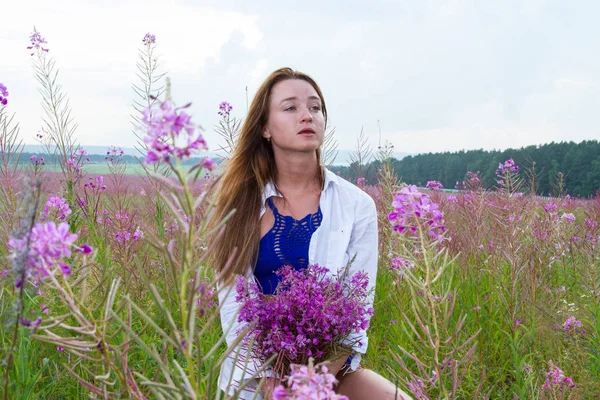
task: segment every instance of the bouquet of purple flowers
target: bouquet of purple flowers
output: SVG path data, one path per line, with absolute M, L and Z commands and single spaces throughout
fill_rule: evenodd
M 237 320 L 252 328 L 245 340 L 253 339 L 252 350 L 254 356 L 264 362 L 277 354 L 273 368 L 282 377 L 287 373 L 291 364 L 308 364 L 309 359 L 325 360 L 354 344 L 347 341 L 350 334 L 368 328 L 370 317 L 373 311 L 368 302 L 368 275 L 359 271 L 347 279 L 342 276 L 328 275 L 329 269 L 315 265 L 310 265 L 305 269 L 298 271 L 289 266 L 283 267 L 276 273 L 282 277 L 274 295 L 263 295 L 254 279 L 249 280 L 242 277 L 238 280 L 236 301 L 243 304 Z

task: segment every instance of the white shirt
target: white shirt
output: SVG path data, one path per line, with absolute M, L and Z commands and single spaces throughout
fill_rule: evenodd
M 369 195 L 354 185 L 331 172 L 325 168 L 325 182 L 319 203 L 323 218 L 321 224 L 312 235 L 309 247 L 309 263 L 328 268 L 333 273 L 343 269 L 351 259 L 355 258 L 348 271 L 350 277 L 359 270 L 368 273 L 370 294 L 368 301 L 371 308 L 374 297 L 378 257 L 378 241 L 377 214 L 374 201 Z M 238 346 L 223 362 L 219 379 L 219 387 L 232 396 L 242 383 L 250 384 L 250 388 L 241 392 L 240 398 L 260 398 L 252 388 L 255 382 L 247 382 L 260 367 L 258 360 L 247 356 L 247 352 Z M 237 338 L 237 332 L 241 325 L 236 319 L 241 305 L 235 301 L 236 294 L 235 281 L 231 286 L 219 286 L 219 299 L 222 329 L 226 334 L 227 345 L 231 347 Z M 351 368 L 356 369 L 360 362 L 360 354 L 366 352 L 368 344 L 366 331 L 351 334 L 348 341 L 353 344 L 354 355 Z M 266 212 L 265 202 L 269 197 L 280 196 L 271 182 L 264 187 L 260 217 Z M 245 277 L 250 277 L 254 274 L 250 267 Z

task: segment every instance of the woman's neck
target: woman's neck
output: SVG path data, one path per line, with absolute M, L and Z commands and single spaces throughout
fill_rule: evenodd
M 277 186 L 281 192 L 304 192 L 313 190 L 320 191 L 318 175 L 320 167 L 315 153 L 294 153 L 292 154 L 286 154 L 285 157 L 275 157 L 277 168 Z

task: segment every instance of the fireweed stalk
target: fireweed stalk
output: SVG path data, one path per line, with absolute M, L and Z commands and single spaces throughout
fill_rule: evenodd
M 19 163 L 22 150 L 22 143 L 19 139 L 19 129 L 18 124 L 14 122 L 14 115 L 9 117 L 7 113 L 8 95 L 8 88 L 4 85 L 0 83 L 0 188 L 0 229 L 4 232 L 11 232 L 15 229 L 13 216 L 17 213 L 18 204 L 17 197 L 18 189 L 15 184 L 18 179 Z M 6 235 L 0 239 L 0 245 L 6 245 Z
M 290 266 L 282 267 L 277 273 L 281 280 L 273 296 L 265 296 L 260 290 L 255 280 L 240 277 L 236 285 L 237 294 L 236 301 L 243 304 L 237 320 L 250 327 L 251 334 L 245 340 L 255 342 L 252 350 L 257 358 L 264 363 L 273 356 L 278 355 L 273 368 L 279 376 L 284 376 L 292 363 L 306 365 L 311 356 L 318 360 L 337 358 L 341 349 L 351 347 L 354 343 L 346 343 L 350 333 L 367 329 L 373 310 L 367 306 L 367 296 L 368 276 L 360 271 L 345 280 L 343 273 L 338 276 L 328 276 L 328 269 L 317 265 L 309 265 L 305 270 L 297 271 Z
M 74 137 L 76 124 L 71 114 L 71 110 L 67 96 L 63 93 L 61 85 L 57 81 L 58 71 L 55 66 L 55 62 L 48 54 L 47 42 L 35 28 L 30 37 L 30 44 L 27 48 L 31 53 L 34 73 L 40 85 L 40 91 L 43 99 L 42 104 L 45 115 L 43 120 L 45 137 L 39 137 L 44 145 L 47 154 L 58 154 L 58 162 L 62 172 L 66 188 L 66 197 L 69 204 L 74 204 L 75 198 L 75 187 L 81 176 L 81 166 L 84 159 L 79 152 L 80 147 L 76 142 Z
M 18 254 L 12 254 L 12 262 L 13 272 L 15 279 L 15 286 L 19 283 L 18 288 L 18 292 L 14 306 L 16 315 L 14 323 L 14 327 L 10 346 L 5 357 L 1 362 L 5 365 L 3 399 L 8 399 L 8 395 L 10 384 L 9 377 L 9 373 L 12 367 L 13 357 L 18 338 L 19 326 L 23 313 L 26 285 L 23 284 L 26 278 L 27 271 L 28 243 L 26 242 L 27 247 Z M 18 211 L 22 216 L 18 230 L 13 233 L 13 236 L 18 238 L 27 237 L 35 222 L 35 217 L 36 213 L 38 196 L 34 196 L 33 191 L 27 191 Z M 38 180 L 33 187 L 36 192 L 39 192 L 40 184 Z
M 146 284 L 145 298 L 151 298 L 150 304 L 133 302 L 131 294 L 122 294 L 121 280 L 96 263 L 86 261 L 86 255 L 72 253 L 70 258 L 64 250 L 65 262 L 42 279 L 40 286 L 61 308 L 43 319 L 17 318 L 22 327 L 36 328 L 33 339 L 53 344 L 59 351 L 78 358 L 77 365 L 62 365 L 90 395 L 105 398 L 145 398 L 150 392 L 153 398 L 217 398 L 221 396 L 214 378 L 223 359 L 228 356 L 228 350 L 219 358 L 224 337 L 218 337 L 207 346 L 206 335 L 213 332 L 219 314 L 212 304 L 214 297 L 212 276 L 203 266 L 203 257 L 210 249 L 201 249 L 201 232 L 205 231 L 205 220 L 195 220 L 196 209 L 204 204 L 205 192 L 196 198 L 192 196 L 189 181 L 195 180 L 194 174 L 205 168 L 214 168 L 214 163 L 206 158 L 184 175 L 181 162 L 196 149 L 206 147 L 202 136 L 186 114 L 175 108 L 169 100 L 162 102 L 155 100 L 162 113 L 160 118 L 151 105 L 145 111 L 145 136 L 154 154 L 161 154 L 156 164 L 164 166 L 176 179 L 157 174 L 151 176 L 159 191 L 156 196 L 169 206 L 167 210 L 177 219 L 181 229 L 166 242 L 160 240 L 151 232 L 143 236 L 152 247 L 148 253 L 162 257 L 156 264 L 170 272 L 163 283 L 153 284 L 148 277 L 152 272 L 137 258 L 132 262 L 137 268 L 137 277 Z M 102 208 L 98 200 L 105 187 L 103 180 L 95 177 L 87 185 L 88 196 L 79 196 L 77 205 L 88 210 L 88 219 L 95 219 Z M 135 341 L 137 345 L 137 354 L 156 367 L 150 372 L 134 372 L 128 363 Z M 43 61 L 47 52 L 40 35 L 36 34 L 32 39 L 31 49 Z M 152 338 L 160 340 L 162 351 L 147 341 L 149 330 Z M 30 227 L 34 225 L 37 206 L 33 208 Z M 98 283 L 89 283 L 89 277 L 98 277 Z M 63 235 L 67 244 L 76 239 Z M 160 147 L 170 140 L 171 147 Z M 69 151 L 66 158 L 72 160 L 69 156 L 77 153 Z M 63 279 L 63 272 L 72 274 Z M 83 252 L 92 250 L 82 246 Z M 20 288 L 26 287 L 21 279 Z
M 402 187 L 397 193 L 392 204 L 394 210 L 387 217 L 398 237 L 393 253 L 405 261 L 400 265 L 410 265 L 412 268 L 390 268 L 399 291 L 406 287 L 411 291 L 410 306 L 413 315 L 403 314 L 403 331 L 408 339 L 409 347 L 396 345 L 397 353 L 393 351 L 393 356 L 405 374 L 395 374 L 398 381 L 402 382 L 418 399 L 439 398 L 455 398 L 460 395 L 460 386 L 471 363 L 477 344 L 475 340 L 480 331 L 470 336 L 461 331 L 466 319 L 466 315 L 459 317 L 456 324 L 452 323 L 457 292 L 452 288 L 452 274 L 451 267 L 455 260 L 449 260 L 447 248 L 443 247 L 447 241 L 445 232 L 444 217 L 436 203 L 432 202 L 428 195 L 417 191 L 416 186 Z
M 63 222 L 57 226 L 54 222 L 35 223 L 37 206 L 40 195 L 40 185 L 39 181 L 33 186 L 33 190 L 25 191 L 27 195 L 22 206 L 24 213 L 21 223 L 20 229 L 13 234 L 8 243 L 11 250 L 9 257 L 12 263 L 15 280 L 15 287 L 18 292 L 16 304 L 16 319 L 12 345 L 8 352 L 7 367 L 5 378 L 5 399 L 9 391 L 8 373 L 12 362 L 12 352 L 16 344 L 19 325 L 34 330 L 46 330 L 49 325 L 42 325 L 42 317 L 33 320 L 23 317 L 24 303 L 24 294 L 27 286 L 32 285 L 37 288 L 49 282 L 50 287 L 60 286 L 58 275 L 71 276 L 72 270 L 66 259 L 72 257 L 72 250 L 86 255 L 92 252 L 91 247 L 86 244 L 79 246 L 75 245 L 78 235 L 70 232 L 68 224 Z
M 116 146 L 111 146 L 106 150 L 105 161 L 108 167 L 109 173 L 106 177 L 112 193 L 106 197 L 109 201 L 104 203 L 105 207 L 97 217 L 96 221 L 103 224 L 106 242 L 114 252 L 113 260 L 123 267 L 116 270 L 126 283 L 125 292 L 140 292 L 135 288 L 139 281 L 135 279 L 136 269 L 133 260 L 141 249 L 141 239 L 146 229 L 140 212 L 134 206 L 133 197 L 126 181 L 126 170 L 127 166 L 123 161 L 124 150 Z
M 165 203 L 180 227 L 168 244 L 149 231 L 143 238 L 160 253 L 170 274 L 166 276 L 166 295 L 171 306 L 170 310 L 155 284 L 151 283 L 142 268 L 137 268 L 157 308 L 168 325 L 162 329 L 150 315 L 134 303 L 128 295 L 125 300 L 145 322 L 153 326 L 166 344 L 182 357 L 179 361 L 175 358 L 167 362 L 156 350 L 149 347 L 140 336 L 122 324 L 132 337 L 158 364 L 166 383 L 156 382 L 140 373 L 136 374 L 154 394 L 164 396 L 166 390 L 173 391 L 168 397 L 181 396 L 187 398 L 195 398 L 218 393 L 212 381 L 208 382 L 201 372 L 209 360 L 218 367 L 213 355 L 220 342 L 206 354 L 202 353 L 202 336 L 218 315 L 214 312 L 210 314 L 204 326 L 198 324 L 197 316 L 200 311 L 208 309 L 206 305 L 212 301 L 213 291 L 206 289 L 215 285 L 205 283 L 210 274 L 203 268 L 204 256 L 198 257 L 198 245 L 205 227 L 204 220 L 198 227 L 193 221 L 205 197 L 204 193 L 195 200 L 191 194 L 190 184 L 198 170 L 215 168 L 212 160 L 205 158 L 185 174 L 181 161 L 198 151 L 206 149 L 206 143 L 199 128 L 191 121 L 191 117 L 184 111 L 187 106 L 179 108 L 174 105 L 167 88 L 167 99 L 163 101 L 158 100 L 144 110 L 142 119 L 143 139 L 147 146 L 146 163 L 161 163 L 175 179 L 159 174 L 151 174 L 152 179 L 162 189 L 155 194 Z
M 189 180 L 193 179 L 194 169 L 187 174 L 183 172 L 181 161 L 191 150 L 185 141 L 182 147 L 173 141 L 169 151 L 150 141 L 176 140 L 177 131 L 176 125 L 183 115 L 179 109 L 163 107 L 163 102 L 159 102 L 161 117 L 153 113 L 153 109 L 147 109 L 146 118 L 150 125 L 146 127 L 151 149 L 161 148 L 161 161 L 180 182 L 158 175 L 151 176 L 163 190 L 157 194 L 167 204 L 182 228 L 167 244 L 149 233 L 143 237 L 156 251 L 170 272 L 164 284 L 156 285 L 148 278 L 151 271 L 147 271 L 138 257 L 131 262 L 137 267 L 136 277 L 144 282 L 147 295 L 152 299 L 151 305 L 135 302 L 130 293 L 122 294 L 121 280 L 103 272 L 98 286 L 90 285 L 86 280 L 96 272 L 97 266 L 86 263 L 74 270 L 73 280 L 60 279 L 52 273 L 43 282 L 48 291 L 56 295 L 66 312 L 43 321 L 33 336 L 36 340 L 50 343 L 80 359 L 84 375 L 67 365 L 65 367 L 78 382 L 94 395 L 106 398 L 129 398 L 144 399 L 150 391 L 153 398 L 217 398 L 219 392 L 213 377 L 221 363 L 215 355 L 221 345 L 220 340 L 207 350 L 203 337 L 218 320 L 218 311 L 210 304 L 214 299 L 213 284 L 207 282 L 209 275 L 203 266 L 203 258 L 198 256 L 198 242 L 205 227 L 192 224 L 196 210 L 202 203 L 204 196 L 194 199 L 191 194 Z M 146 358 L 157 365 L 154 377 L 145 375 L 145 371 L 133 371 L 128 362 L 134 340 Z M 86 189 L 92 193 L 88 200 L 105 193 L 103 180 L 99 177 L 91 180 Z M 162 353 L 141 336 L 148 329 L 158 336 L 164 347 Z M 191 122 L 189 117 L 183 116 L 187 123 L 185 135 L 194 135 L 194 141 L 204 143 L 201 134 Z M 95 301 L 90 302 L 88 287 L 92 287 L 95 294 L 102 293 L 100 304 Z M 143 329 L 132 323 L 134 319 L 143 323 Z M 205 158 L 196 168 L 209 165 Z M 97 206 L 92 204 L 91 215 Z M 68 265 L 60 265 L 65 271 Z
M 219 105 L 218 115 L 221 117 L 217 126 L 215 127 L 215 131 L 225 140 L 225 144 L 219 148 L 224 152 L 226 159 L 230 157 L 237 142 L 241 125 L 241 120 L 231 116 L 231 112 L 233 109 L 232 105 L 226 101 L 222 101 Z
M 499 328 L 510 345 L 512 363 L 515 369 L 513 374 L 514 380 L 510 388 L 513 395 L 523 397 L 531 391 L 532 383 L 527 374 L 523 373 L 521 365 L 532 363 L 527 349 L 533 344 L 534 336 L 530 328 L 534 326 L 537 319 L 537 309 L 523 306 L 529 302 L 535 303 L 538 288 L 543 277 L 539 272 L 543 272 L 536 260 L 529 259 L 528 255 L 530 247 L 526 235 L 532 228 L 531 212 L 527 209 L 530 203 L 522 192 L 524 182 L 519 173 L 520 167 L 510 158 L 503 163 L 499 163 L 497 171 L 497 188 L 490 200 L 489 207 L 493 210 L 492 221 L 495 225 L 496 247 L 496 254 L 501 252 L 504 259 L 496 264 L 494 274 L 499 282 L 495 293 L 504 305 L 503 327 Z
M 133 104 L 134 111 L 131 116 L 131 121 L 134 128 L 133 132 L 138 140 L 139 149 L 137 150 L 145 157 L 147 150 L 147 144 L 143 139 L 144 134 L 140 134 L 139 127 L 142 123 L 142 116 L 145 109 L 153 105 L 159 97 L 163 96 L 166 88 L 159 83 L 166 74 L 159 72 L 159 62 L 160 58 L 156 53 L 157 49 L 156 36 L 150 33 L 146 33 L 141 41 L 142 45 L 138 51 L 138 60 L 136 64 L 137 72 L 138 82 L 133 84 L 134 97 Z M 160 164 L 152 164 L 155 173 Z

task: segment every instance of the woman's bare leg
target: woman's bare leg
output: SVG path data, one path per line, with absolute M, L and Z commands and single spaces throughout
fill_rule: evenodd
M 346 374 L 342 372 L 336 377 L 339 381 L 336 392 L 339 394 L 347 396 L 350 400 L 412 400 L 410 396 L 398 388 L 391 382 L 373 371 L 361 368 Z

